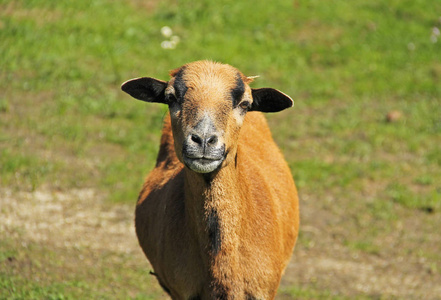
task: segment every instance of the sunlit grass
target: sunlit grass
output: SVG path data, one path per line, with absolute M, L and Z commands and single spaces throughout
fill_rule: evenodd
M 253 86 L 271 86 L 287 93 L 295 99 L 295 109 L 268 116 L 274 137 L 285 154 L 300 192 L 332 212 L 344 215 L 345 225 L 376 219 L 369 231 L 353 229 L 344 244 L 354 251 L 378 254 L 382 237 L 396 226 L 402 211 L 437 215 L 441 210 L 441 70 L 440 3 L 426 0 L 412 1 L 297 1 L 279 0 L 271 3 L 255 1 L 184 1 L 146 2 L 131 0 L 117 2 L 104 0 L 74 1 L 21 0 L 0 2 L 0 188 L 15 191 L 32 191 L 43 187 L 51 189 L 93 188 L 112 202 L 134 203 L 145 175 L 154 166 L 165 107 L 133 100 L 119 90 L 120 83 L 130 78 L 147 75 L 167 81 L 169 70 L 193 60 L 210 59 L 232 64 L 248 75 L 260 75 Z M 17 297 L 27 298 L 36 288 L 37 297 L 63 299 L 61 295 L 71 295 L 53 280 L 44 285 L 34 282 L 28 283 L 18 274 L 9 278 L 0 272 L 3 286 L 25 286 Z M 328 297 L 328 291 L 313 291 L 292 287 L 286 294 L 305 298 Z M 0 252 L 0 259 L 4 260 L 13 245 L 8 243 Z M 163 41 L 171 42 L 174 35 L 180 39 L 173 47 L 164 47 Z M 437 249 L 425 249 L 427 256 L 440 258 Z M 399 118 L 387 121 L 387 113 L 397 110 Z M 171 35 L 160 32 L 166 25 L 172 31 Z M 85 285 L 88 279 L 77 279 Z

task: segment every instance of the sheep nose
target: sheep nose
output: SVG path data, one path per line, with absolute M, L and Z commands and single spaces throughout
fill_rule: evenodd
M 214 133 L 213 132 L 209 133 L 199 133 L 194 131 L 187 136 L 186 140 L 183 144 L 183 156 L 189 159 L 221 160 L 225 157 L 225 145 L 222 141 L 222 136 Z
M 216 135 L 212 135 L 207 137 L 202 137 L 199 135 L 194 133 L 190 135 L 190 140 L 196 145 L 204 149 L 214 145 L 218 142 L 218 138 Z

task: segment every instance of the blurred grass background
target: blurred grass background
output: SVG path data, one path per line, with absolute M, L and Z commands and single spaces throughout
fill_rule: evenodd
M 26 0 L 0 0 L 0 189 L 14 194 L 45 189 L 61 191 L 91 188 L 107 200 L 109 206 L 119 204 L 134 205 L 143 178 L 154 165 L 165 107 L 134 101 L 119 90 L 121 82 L 134 77 L 149 76 L 167 80 L 168 71 L 190 61 L 209 59 L 231 64 L 247 75 L 260 75 L 253 87 L 269 86 L 282 90 L 295 100 L 295 108 L 282 113 L 268 116 L 274 137 L 284 152 L 298 186 L 303 206 L 312 210 L 331 212 L 334 217 L 331 226 L 347 228 L 347 232 L 335 239 L 349 250 L 370 255 L 396 255 L 384 247 L 386 235 L 395 230 L 402 219 L 416 214 L 430 225 L 422 235 L 431 233 L 429 229 L 440 223 L 441 198 L 441 2 L 425 0 L 352 1 L 276 0 L 271 2 L 244 0 L 197 1 L 85 0 L 67 1 Z M 7 271 L 0 269 L 0 294 L 9 299 L 141 298 L 150 297 L 140 278 L 144 271 L 134 268 L 126 279 L 133 294 L 91 293 L 94 287 L 88 285 L 91 274 L 78 274 L 74 284 L 47 272 L 45 281 L 40 283 L 24 276 L 25 270 L 17 269 L 13 279 Z M 330 297 L 328 292 L 312 285 L 298 283 L 295 287 L 283 287 L 285 296 L 309 298 Z M 441 248 L 430 243 L 415 245 L 419 250 L 418 255 L 427 258 L 438 277 L 441 271 Z M 0 261 L 21 250 L 18 241 L 3 236 L 0 245 Z M 160 44 L 173 38 L 161 35 L 163 26 L 171 27 L 176 42 L 173 49 L 164 49 Z M 33 256 L 55 251 L 34 244 Z M 303 234 L 298 245 L 311 243 L 313 237 Z M 397 250 L 403 255 L 416 255 L 410 247 Z M 103 265 L 105 274 L 120 271 Z M 314 225 L 315 219 L 302 219 L 305 223 Z M 104 276 L 100 284 L 114 280 Z M 45 255 L 42 264 L 52 264 Z

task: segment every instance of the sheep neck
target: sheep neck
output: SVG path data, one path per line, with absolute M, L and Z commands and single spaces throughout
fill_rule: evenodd
M 186 169 L 185 183 L 186 203 L 186 211 L 188 218 L 188 222 L 196 236 L 195 237 L 199 243 L 202 259 L 209 267 L 210 272 L 209 276 L 213 278 L 215 282 L 221 283 L 221 278 L 227 278 L 234 279 L 235 273 L 231 271 L 239 266 L 238 255 L 240 239 L 244 213 L 245 213 L 245 203 L 241 194 L 238 172 L 234 163 L 220 169 L 216 175 L 208 181 L 201 175 Z

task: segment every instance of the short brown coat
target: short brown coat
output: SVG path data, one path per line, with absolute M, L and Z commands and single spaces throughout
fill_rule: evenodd
M 236 141 L 231 141 L 235 146 L 234 155 L 210 179 L 185 167 L 177 155 L 170 117 L 165 119 L 156 166 L 146 179 L 137 204 L 135 220 L 136 232 L 141 246 L 151 264 L 160 283 L 173 299 L 274 299 L 284 270 L 290 258 L 298 235 L 299 219 L 298 195 L 290 170 L 281 152 L 274 142 L 263 114 L 259 112 L 247 112 Z

